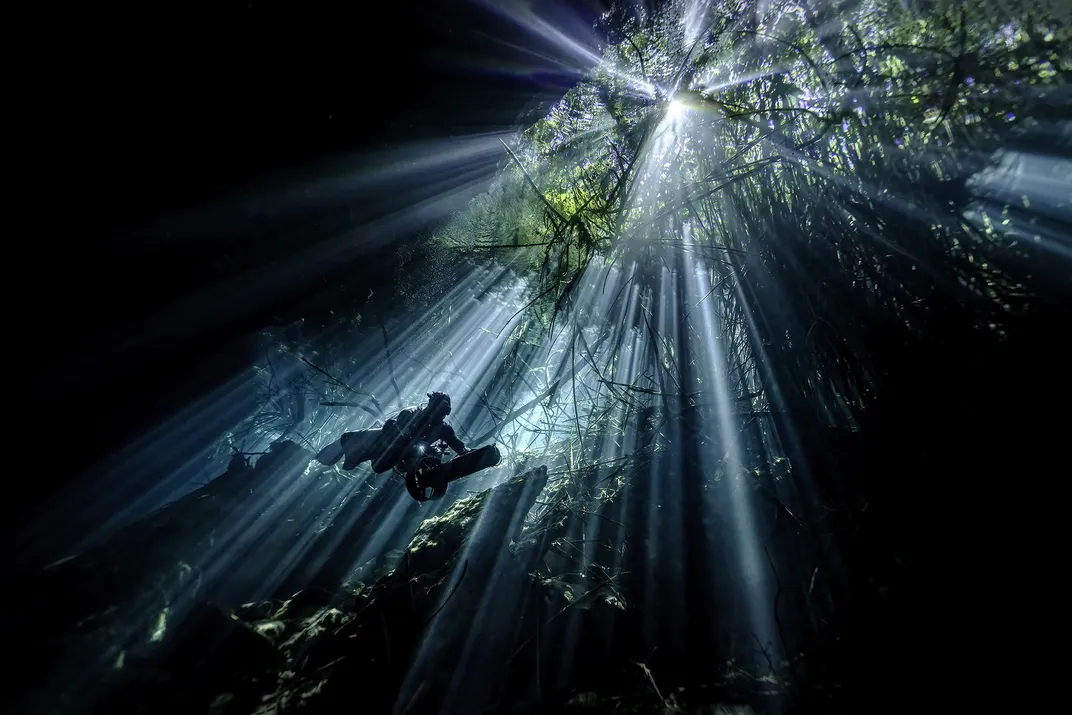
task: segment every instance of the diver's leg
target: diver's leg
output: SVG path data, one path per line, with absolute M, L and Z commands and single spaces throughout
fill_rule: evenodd
M 381 431 L 376 442 L 372 448 L 372 470 L 378 474 L 391 470 L 402 458 L 410 443 L 408 438 L 397 428 L 389 424 Z
M 344 451 L 339 440 L 336 440 L 320 450 L 315 457 L 315 460 L 326 466 L 330 466 L 336 464 L 344 455 Z
M 340 439 L 341 448 L 346 457 L 342 469 L 351 470 L 355 468 L 362 462 L 373 459 L 375 455 L 374 448 L 379 434 L 378 430 L 363 430 L 344 434 Z

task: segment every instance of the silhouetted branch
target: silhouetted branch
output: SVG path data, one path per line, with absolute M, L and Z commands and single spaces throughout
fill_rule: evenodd
M 495 436 L 505 425 L 534 408 L 541 402 L 556 391 L 561 381 L 561 378 L 554 381 L 545 391 L 535 397 L 524 405 L 507 414 L 495 427 L 481 435 L 474 442 L 478 444 Z
M 568 221 L 550 202 L 536 184 L 519 159 L 510 147 L 501 138 L 500 141 L 521 170 L 527 182 L 536 193 L 551 213 L 562 223 L 568 223 Z
M 368 393 L 356 390 L 313 363 L 304 357 L 300 357 L 301 361 L 305 363 L 317 372 L 323 375 L 336 384 L 355 394 L 369 397 L 378 410 L 383 410 L 377 399 L 372 393 Z

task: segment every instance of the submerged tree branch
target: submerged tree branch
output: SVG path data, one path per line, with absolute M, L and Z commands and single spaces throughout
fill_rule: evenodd
M 510 147 L 501 138 L 500 141 L 518 166 L 528 183 L 545 205 L 560 222 L 565 223 L 569 222 L 553 205 L 550 201 L 539 188 L 520 160 Z
M 352 393 L 368 397 L 372 401 L 376 408 L 382 412 L 382 408 L 374 394 L 359 391 L 351 387 L 304 357 L 300 357 L 301 361 L 307 364 L 310 368 L 323 375 L 336 384 L 351 392 Z

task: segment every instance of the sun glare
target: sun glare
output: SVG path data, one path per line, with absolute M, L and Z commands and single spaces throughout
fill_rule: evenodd
M 681 118 L 686 109 L 685 104 L 679 100 L 675 99 L 670 101 L 666 116 L 668 121 L 675 121 Z

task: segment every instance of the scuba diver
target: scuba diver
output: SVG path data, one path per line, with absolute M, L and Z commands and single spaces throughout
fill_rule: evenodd
M 441 440 L 459 455 L 465 454 L 469 451 L 457 437 L 452 427 L 442 421 L 451 411 L 451 399 L 446 393 L 434 392 L 427 395 L 428 403 L 423 407 L 411 407 L 403 410 L 379 429 L 365 430 L 344 433 L 339 439 L 320 450 L 315 459 L 322 464 L 332 466 L 345 457 L 342 468 L 351 471 L 364 461 L 371 461 L 373 471 L 378 474 L 388 471 L 397 465 L 411 447 L 418 444 L 431 444 Z

